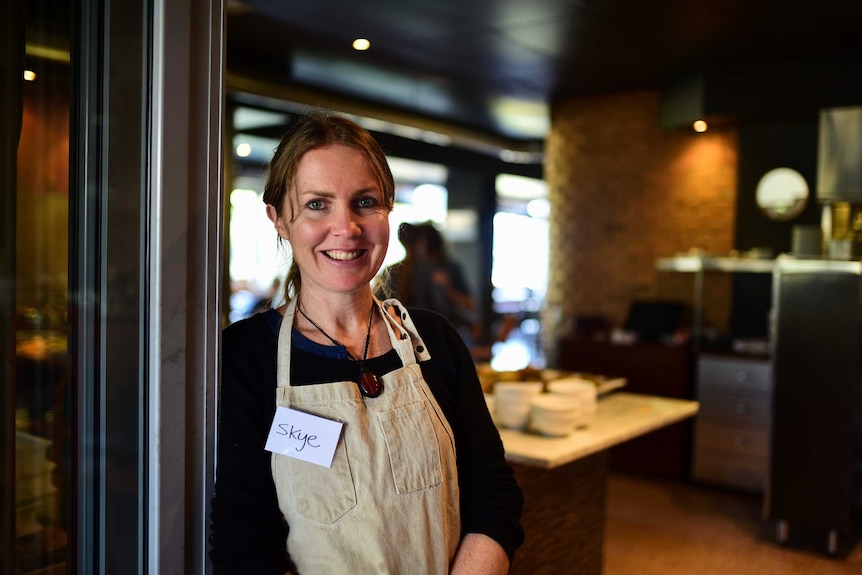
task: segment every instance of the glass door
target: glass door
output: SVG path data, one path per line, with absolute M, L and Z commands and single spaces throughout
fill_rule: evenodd
M 0 317 L 3 375 L 0 421 L 3 452 L 0 462 L 2 473 L 2 573 L 66 573 L 69 559 L 70 505 L 73 488 L 72 454 L 75 437 L 71 430 L 69 371 L 69 188 L 70 96 L 71 75 L 69 54 L 71 9 L 64 3 L 49 7 L 46 2 L 12 2 L 3 4 L 3 90 L 1 104 L 3 119 L 2 191 L 0 195 L 3 234 L 0 279 L 2 289 Z
M 0 8 L 0 235 L 0 518 L 0 573 L 206 573 L 206 520 L 213 467 L 218 335 L 220 331 L 222 46 L 223 4 L 194 0 L 6 0 Z

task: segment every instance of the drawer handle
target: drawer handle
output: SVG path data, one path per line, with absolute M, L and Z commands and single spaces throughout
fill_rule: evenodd
M 747 408 L 746 404 L 742 403 L 737 403 L 735 409 L 736 414 L 741 415 L 747 412 Z

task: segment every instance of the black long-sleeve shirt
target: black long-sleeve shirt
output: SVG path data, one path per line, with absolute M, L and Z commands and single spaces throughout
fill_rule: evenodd
M 228 326 L 223 332 L 222 353 L 222 372 L 216 485 L 212 508 L 211 556 L 217 575 L 228 573 L 282 574 L 291 568 L 286 540 L 288 527 L 279 509 L 270 464 L 271 455 L 264 447 L 275 410 L 277 337 L 280 317 L 273 309 Z M 524 539 L 520 521 L 523 497 L 504 458 L 502 443 L 489 415 L 471 356 L 459 335 L 449 322 L 436 313 L 410 308 L 410 314 L 432 357 L 420 365 L 424 378 L 453 430 L 456 446 L 462 529 L 464 533 L 482 533 L 497 541 L 511 558 Z M 340 381 L 354 379 L 355 363 L 328 359 L 296 347 L 294 340 L 291 367 L 291 381 L 293 385 L 315 381 Z M 369 368 L 378 373 L 393 358 L 391 354 L 369 360 Z

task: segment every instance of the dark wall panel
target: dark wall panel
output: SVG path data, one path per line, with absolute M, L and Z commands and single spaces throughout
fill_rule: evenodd
M 757 247 L 770 248 L 775 255 L 792 251 L 792 228 L 797 225 L 820 225 L 821 208 L 816 199 L 818 136 L 818 114 L 812 113 L 803 116 L 785 120 L 741 123 L 739 127 L 739 176 L 734 247 L 742 251 Z M 771 274 L 736 274 L 733 279 L 732 336 L 738 338 L 768 336 L 769 314 L 771 303 Z M 769 171 L 779 167 L 792 168 L 801 174 L 808 184 L 810 195 L 808 204 L 802 214 L 786 223 L 769 220 L 756 203 L 756 189 L 761 178 Z

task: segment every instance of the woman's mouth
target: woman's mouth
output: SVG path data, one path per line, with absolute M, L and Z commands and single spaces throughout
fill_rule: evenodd
M 352 250 L 348 251 L 336 250 L 329 250 L 323 252 L 331 259 L 339 261 L 350 261 L 358 258 L 364 254 L 366 250 Z

